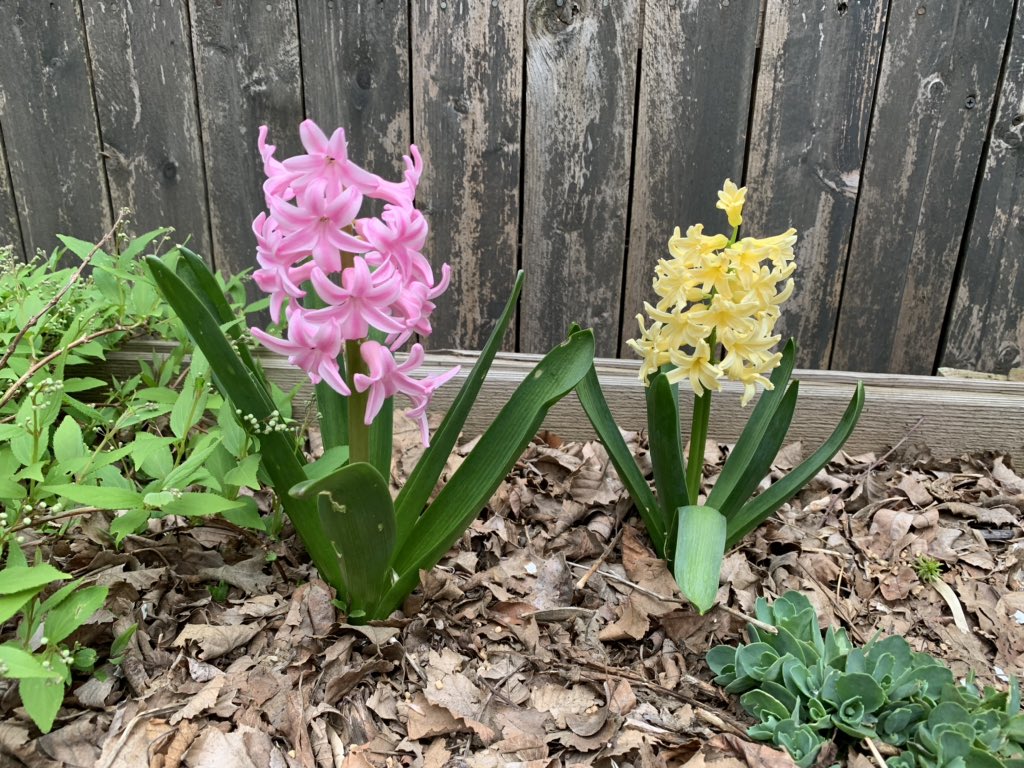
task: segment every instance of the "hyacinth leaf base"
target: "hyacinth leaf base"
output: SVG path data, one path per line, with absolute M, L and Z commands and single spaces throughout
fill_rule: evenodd
M 334 548 L 349 595 L 349 621 L 356 621 L 371 613 L 385 588 L 389 584 L 390 564 L 396 538 L 395 514 L 388 483 L 376 468 L 369 463 L 357 462 L 342 467 L 320 479 L 301 483 L 288 491 L 291 496 L 301 499 L 316 499 L 320 525 Z

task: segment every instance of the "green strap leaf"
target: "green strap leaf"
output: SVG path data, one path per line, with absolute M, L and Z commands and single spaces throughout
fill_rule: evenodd
M 666 509 L 676 509 L 690 505 L 691 501 L 686 482 L 686 468 L 680 434 L 680 420 L 678 404 L 678 389 L 670 384 L 666 375 L 660 372 L 651 377 L 646 394 L 648 431 L 655 484 L 661 506 Z
M 195 293 L 222 327 L 226 328 L 226 334 L 236 343 L 243 339 L 245 322 L 244 318 L 236 315 L 213 273 L 203 259 L 186 247 L 179 245 L 175 248 L 180 257 L 175 274 Z M 269 384 L 261 367 L 252 356 L 247 344 L 238 344 L 236 349 L 240 358 L 255 379 L 269 391 Z
M 786 346 L 779 366 L 773 371 L 770 380 L 774 388 L 762 393 L 734 449 L 728 458 L 707 500 L 707 505 L 722 510 L 726 503 L 733 495 L 764 436 L 775 413 L 787 391 L 787 385 L 794 366 L 796 350 L 795 343 L 791 338 Z
M 146 256 L 146 262 L 161 293 L 184 324 L 189 334 L 208 360 L 215 361 L 213 376 L 220 392 L 239 408 L 252 415 L 260 422 L 268 421 L 275 407 L 269 390 L 253 376 L 205 303 L 159 258 Z M 265 467 L 297 532 L 324 579 L 339 592 L 339 597 L 345 600 L 345 588 L 334 551 L 321 529 L 314 501 L 295 499 L 284 492 L 305 479 L 296 444 L 292 438 L 282 433 L 273 432 L 259 438 Z
M 401 547 L 423 510 L 453 449 L 514 314 L 516 303 L 523 286 L 524 274 L 521 269 L 517 275 L 504 310 L 483 348 L 473 369 L 467 377 L 442 422 L 432 437 L 430 447 L 425 451 L 399 493 L 396 502 L 399 537 L 398 547 Z
M 369 614 L 390 584 L 390 562 L 396 539 L 395 514 L 388 483 L 373 465 L 362 461 L 342 467 L 325 477 L 300 483 L 290 490 L 290 495 L 302 499 L 316 499 L 322 528 L 337 554 L 349 596 L 349 620 L 356 621 L 378 617 Z
M 393 566 L 399 578 L 385 596 L 377 611 L 377 615 L 386 615 L 416 584 L 420 569 L 431 569 L 458 538 L 491 497 L 535 434 L 549 408 L 573 389 L 593 366 L 594 334 L 589 330 L 575 333 L 545 356 L 521 383 L 472 451 L 419 520 L 396 554 Z
M 732 547 L 770 515 L 783 503 L 794 495 L 838 453 L 854 429 L 863 409 L 865 394 L 862 382 L 858 382 L 852 398 L 838 425 L 831 435 L 818 450 L 786 476 L 746 503 L 737 514 L 729 519 L 727 546 Z
M 725 550 L 727 520 L 719 511 L 708 506 L 691 505 L 678 509 L 678 527 L 674 565 L 674 577 L 682 592 L 702 615 L 714 605 L 719 584 L 719 576 Z
M 667 516 L 659 504 L 634 459 L 620 432 L 601 389 L 595 368 L 592 364 L 588 372 L 576 387 L 576 394 L 588 418 L 609 455 L 611 461 L 645 524 L 655 550 L 660 556 L 664 557 L 666 540 Z
M 798 398 L 799 382 L 791 382 L 783 399 L 770 420 L 764 435 L 729 496 L 719 503 L 718 509 L 727 519 L 735 515 L 757 488 L 761 481 L 770 471 L 771 465 L 787 435 L 795 410 Z

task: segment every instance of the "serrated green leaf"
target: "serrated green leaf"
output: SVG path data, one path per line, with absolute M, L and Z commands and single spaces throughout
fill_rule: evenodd
M 237 509 L 245 505 L 242 501 L 230 500 L 216 494 L 202 493 L 183 493 L 180 497 L 163 507 L 163 515 L 177 515 L 187 517 L 203 517 L 220 514 L 233 509 Z
M 15 679 L 35 678 L 54 679 L 59 676 L 53 671 L 46 669 L 36 657 L 24 650 L 9 643 L 0 646 L 0 664 L 7 668 L 4 673 L 0 674 L 0 678 Z
M 126 536 L 130 535 L 141 529 L 150 520 L 150 511 L 143 508 L 135 508 L 127 511 L 120 515 L 112 521 L 109 527 L 109 531 L 114 537 L 116 544 L 120 545 Z
M 243 459 L 232 469 L 225 474 L 225 481 L 231 485 L 239 487 L 243 486 L 257 491 L 260 487 L 257 475 L 260 465 L 260 454 L 251 454 Z
M 45 490 L 72 502 L 107 510 L 139 508 L 143 507 L 143 494 L 122 488 L 79 485 L 73 484 L 60 484 L 62 485 L 47 486 Z
M 56 716 L 63 701 L 65 691 L 63 681 L 51 679 L 25 678 L 20 681 L 18 686 L 19 694 L 27 712 L 38 728 L 45 734 L 51 730 Z
M 78 589 L 54 608 L 49 611 L 44 621 L 44 629 L 46 636 L 51 643 L 59 643 L 84 624 L 102 607 L 108 591 L 106 586 L 93 586 Z
M 243 528 L 265 532 L 267 528 L 265 521 L 261 517 L 259 511 L 254 500 L 250 497 L 239 497 L 238 501 L 243 504 L 239 507 L 227 510 L 221 513 L 222 517 L 233 524 Z
M 339 557 L 343 577 L 349 593 L 349 619 L 378 618 L 373 610 L 390 584 L 390 562 L 396 539 L 395 513 L 388 483 L 372 464 L 362 462 L 346 465 L 326 476 L 298 484 L 289 491 L 291 495 L 301 498 L 317 498 L 321 525 Z
M 54 432 L 52 446 L 54 457 L 59 463 L 84 456 L 87 451 L 83 441 L 83 437 L 81 429 L 77 422 L 70 416 L 66 416 Z
M 721 566 L 724 557 L 727 520 L 719 511 L 708 506 L 692 505 L 678 509 L 678 526 L 673 570 L 675 579 L 682 592 L 700 614 L 704 614 L 714 605 L 718 589 Z
M 43 563 L 38 565 L 26 566 L 10 566 L 0 571 L 0 595 L 7 595 L 34 588 L 40 588 L 53 582 L 71 578 L 69 574 L 63 573 L 51 565 Z
M 43 589 L 43 585 L 7 594 L 0 594 L 0 624 L 6 621 L 16 614 Z

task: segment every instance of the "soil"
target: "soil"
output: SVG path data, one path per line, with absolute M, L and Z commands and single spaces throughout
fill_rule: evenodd
M 733 698 L 714 686 L 703 656 L 715 644 L 741 642 L 756 598 L 801 589 L 817 608 L 822 626 L 838 623 L 861 643 L 878 632 L 904 635 L 914 648 L 941 657 L 961 676 L 1000 686 L 1024 671 L 1024 548 L 1021 525 L 1024 483 L 1003 456 L 983 455 L 937 461 L 924 450 L 904 447 L 887 455 L 841 456 L 725 559 L 718 607 L 701 617 L 683 602 L 665 565 L 654 557 L 624 491 L 599 444 L 564 443 L 554 434 L 541 434 L 463 538 L 392 619 L 360 627 L 347 625 L 288 530 L 275 542 L 212 519 L 198 526 L 167 518 L 115 550 L 99 516 L 83 521 L 60 538 L 40 541 L 54 565 L 111 589 L 106 607 L 76 638 L 104 654 L 114 636 L 138 624 L 122 664 L 76 679 L 51 733 L 42 736 L 27 717 L 12 685 L 0 682 L 0 766 L 204 767 L 331 766 L 552 768 L 556 766 L 793 766 L 786 755 L 746 740 L 747 717 Z M 966 617 L 967 633 L 957 628 L 951 608 L 933 587 L 921 583 L 912 566 L 922 553 L 938 559 Z M 395 464 L 396 483 L 416 458 L 412 440 L 400 439 Z M 710 486 L 729 448 L 709 443 L 704 481 Z M 862 768 L 878 764 L 866 750 L 828 760 Z M 799 461 L 802 447 L 793 444 L 777 457 L 779 473 Z M 649 464 L 641 436 L 631 435 L 640 462 Z

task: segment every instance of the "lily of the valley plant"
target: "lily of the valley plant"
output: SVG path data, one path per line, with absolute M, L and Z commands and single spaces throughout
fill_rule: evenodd
M 252 222 L 257 241 L 256 284 L 269 295 L 272 320 L 287 320 L 284 339 L 257 327 L 250 330 L 256 339 L 306 372 L 316 389 L 325 456 L 307 465 L 295 435 L 277 427 L 276 411 L 266 379 L 242 342 L 243 331 L 202 260 L 182 247 L 168 258 L 147 260 L 159 287 L 211 364 L 216 385 L 235 407 L 240 423 L 259 435 L 263 476 L 269 481 L 323 578 L 335 589 L 352 622 L 385 618 L 418 583 L 419 570 L 432 568 L 478 514 L 535 433 L 549 407 L 572 389 L 593 365 L 594 343 L 591 331 L 577 331 L 540 361 L 431 503 L 430 498 L 512 316 L 523 283 L 520 272 L 501 318 L 432 440 L 426 416 L 433 392 L 459 372 L 455 369 L 433 376 L 415 376 L 424 358 L 423 346 L 415 342 L 404 357 L 396 353 L 415 336 L 423 338 L 431 333 L 430 316 L 449 279 L 449 266 L 441 266 L 439 280 L 422 252 L 429 227 L 413 202 L 423 166 L 418 150 L 411 148 L 402 182 L 388 182 L 351 162 L 341 128 L 328 137 L 309 119 L 299 127 L 306 154 L 278 161 L 261 128 L 258 144 L 267 178 L 263 188 L 268 209 Z M 398 394 L 411 404 L 404 414 L 419 424 L 426 451 L 394 501 L 389 488 L 392 447 L 392 401 Z M 384 202 L 378 217 L 358 217 L 366 197 Z
M 793 293 L 795 229 L 765 239 L 738 238 L 746 190 L 726 181 L 717 204 L 728 216 L 732 234 L 705 235 L 701 224 L 690 227 L 683 237 L 677 227 L 668 245 L 671 258 L 659 260 L 652 285 L 660 300 L 645 306 L 650 323 L 639 315 L 640 338 L 627 343 L 643 357 L 639 375 L 646 388 L 648 427 L 656 497 L 636 466 L 612 418 L 592 370 L 577 389 L 581 401 L 645 523 L 657 553 L 671 562 L 676 581 L 687 598 L 702 614 L 714 604 L 723 554 L 791 497 L 837 453 L 854 428 L 863 406 L 863 386 L 859 383 L 838 427 L 819 449 L 785 477 L 751 499 L 781 447 L 793 417 L 800 383 L 790 381 L 796 349 L 792 339 L 781 353 L 772 350 L 781 338 L 772 334 L 783 302 Z M 706 500 L 701 498 L 702 467 L 713 393 L 720 390 L 725 379 L 743 383 L 742 406 L 763 390 L 743 432 Z M 690 431 L 688 464 L 684 459 L 681 441 L 678 384 L 691 387 L 695 395 Z

